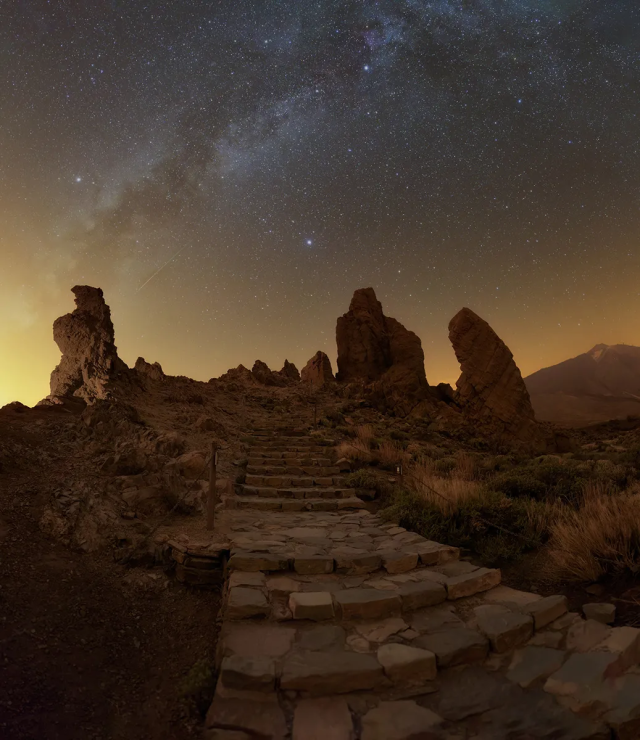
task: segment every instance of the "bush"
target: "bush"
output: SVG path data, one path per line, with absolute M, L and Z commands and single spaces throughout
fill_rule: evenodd
M 406 433 L 401 431 L 393 430 L 390 433 L 390 438 L 395 441 L 406 442 L 410 440 L 410 436 Z
M 374 490 L 378 496 L 388 496 L 391 491 L 391 487 L 386 478 L 386 477 L 368 468 L 362 468 L 345 476 L 345 482 L 348 487 L 367 490 Z
M 528 497 L 537 500 L 543 499 L 546 496 L 547 486 L 532 475 L 524 472 L 506 472 L 498 475 L 490 480 L 488 485 L 494 490 L 503 494 L 511 498 L 519 498 Z
M 537 509 L 543 505 L 522 499 L 510 499 L 499 493 L 481 489 L 477 496 L 462 498 L 449 511 L 444 511 L 437 503 L 426 499 L 418 493 L 404 489 L 395 493 L 389 507 L 383 510 L 382 515 L 386 519 L 396 521 L 403 527 L 416 532 L 429 539 L 472 550 L 487 564 L 498 564 L 502 561 L 516 558 L 524 552 L 539 547 L 545 539 L 543 524 L 546 517 Z M 497 527 L 503 527 L 513 532 L 516 536 L 503 531 Z

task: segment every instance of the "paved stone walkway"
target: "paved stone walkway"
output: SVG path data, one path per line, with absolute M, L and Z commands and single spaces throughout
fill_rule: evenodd
M 458 549 L 436 543 L 382 520 L 367 510 L 366 493 L 344 487 L 345 468 L 332 463 L 332 451 L 290 429 L 256 429 L 245 481 L 227 501 L 214 542 L 172 542 L 181 580 L 199 584 L 211 579 L 228 553 L 222 626 L 218 647 L 219 681 L 207 719 L 206 740 L 404 740 L 426 738 L 437 740 L 585 740 L 617 737 L 626 740 L 640 739 L 640 629 L 618 628 L 568 612 L 565 596 L 542 597 L 500 586 L 500 572 L 460 561 Z

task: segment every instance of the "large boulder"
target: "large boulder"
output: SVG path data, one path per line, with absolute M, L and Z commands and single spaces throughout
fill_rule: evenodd
M 301 372 L 301 381 L 316 387 L 320 387 L 335 380 L 332 370 L 330 359 L 324 352 L 318 351 L 307 363 Z
M 118 357 L 114 339 L 114 330 L 109 307 L 105 302 L 101 289 L 88 286 L 75 286 L 72 290 L 75 296 L 76 310 L 59 318 L 54 322 L 53 332 L 54 339 L 62 353 L 61 361 L 51 374 L 49 400 L 60 401 L 71 396 L 79 397 L 88 403 L 108 397 L 108 384 L 118 372 L 126 372 L 127 367 Z
M 547 432 L 536 422 L 528 391 L 510 350 L 487 323 L 468 308 L 463 308 L 449 323 L 449 337 L 462 371 L 457 383 L 456 401 L 461 408 L 465 417 L 476 425 L 479 430 L 508 441 L 522 442 L 541 448 L 547 447 Z
M 348 313 L 338 318 L 336 332 L 338 352 L 338 372 L 335 378 L 342 383 L 359 382 L 374 385 L 372 389 L 374 399 L 387 408 L 406 414 L 431 395 L 425 374 L 424 355 L 419 337 L 396 320 L 385 316 L 373 288 L 355 290 Z

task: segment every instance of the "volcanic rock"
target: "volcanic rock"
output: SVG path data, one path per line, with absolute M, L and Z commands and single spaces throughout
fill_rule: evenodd
M 331 382 L 335 380 L 332 370 L 331 363 L 327 355 L 323 351 L 318 351 L 307 363 L 302 370 L 301 375 L 302 381 L 317 387 L 321 387 L 326 383 Z
M 126 365 L 118 358 L 117 349 L 114 343 L 114 330 L 108 305 L 104 302 L 102 289 L 88 286 L 75 286 L 72 290 L 77 308 L 71 313 L 58 318 L 54 323 L 53 330 L 54 339 L 62 353 L 61 361 L 51 374 L 49 400 L 58 401 L 67 397 L 76 396 L 90 403 L 98 399 L 108 398 L 107 384 L 116 374 L 127 370 Z
M 236 368 L 231 368 L 218 379 L 221 381 L 238 382 L 245 383 L 256 384 L 256 379 L 250 370 L 241 364 Z
M 419 337 L 394 319 L 385 316 L 373 288 L 355 290 L 348 313 L 338 318 L 336 333 L 338 349 L 338 371 L 336 379 L 342 382 L 361 381 L 367 383 L 376 383 L 372 394 L 385 406 L 406 413 L 430 395 L 424 368 L 424 355 Z
M 461 406 L 465 417 L 479 429 L 492 435 L 546 448 L 545 431 L 536 423 L 528 392 L 520 372 L 509 349 L 488 324 L 468 308 L 463 308 L 449 323 L 449 337 L 463 372 L 457 382 L 456 402 Z
M 295 364 L 289 362 L 285 359 L 283 368 L 279 371 L 278 375 L 290 381 L 299 382 L 301 378 L 300 373 L 295 365 Z
M 151 364 L 145 361 L 143 357 L 138 357 L 135 364 L 134 369 L 139 373 L 145 375 L 154 380 L 164 380 L 166 377 L 160 364 L 157 362 Z
M 256 360 L 251 371 L 255 379 L 261 384 L 267 386 L 280 386 L 285 385 L 285 380 L 280 374 L 273 371 L 262 361 Z

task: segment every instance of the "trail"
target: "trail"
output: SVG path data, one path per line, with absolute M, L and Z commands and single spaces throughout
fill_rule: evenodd
M 177 257 L 181 254 L 180 253 L 187 247 L 183 247 L 177 252 L 165 263 L 142 284 L 135 292 L 138 293 L 166 267 Z

